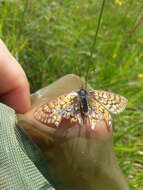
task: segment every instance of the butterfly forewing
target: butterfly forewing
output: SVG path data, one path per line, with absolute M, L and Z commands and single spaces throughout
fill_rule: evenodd
M 122 96 L 119 95 L 114 93 L 98 90 L 94 90 L 92 91 L 93 90 L 89 91 L 89 93 L 90 99 L 94 99 L 94 101 L 96 101 L 100 103 L 103 107 L 111 113 L 113 114 L 117 114 L 122 112 L 125 108 L 127 104 L 127 99 Z
M 72 122 L 77 122 L 81 123 L 81 115 L 80 111 L 79 98 L 77 92 L 70 92 L 72 93 L 62 95 L 58 97 L 49 103 L 46 103 L 40 106 L 41 107 L 37 109 L 34 114 L 36 120 L 37 120 L 47 125 L 54 124 L 57 128 L 63 119 L 69 120 Z

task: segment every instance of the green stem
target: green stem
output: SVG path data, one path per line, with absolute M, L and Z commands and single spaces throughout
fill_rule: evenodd
M 89 73 L 90 67 L 92 63 L 92 59 L 95 47 L 97 40 L 97 38 L 99 30 L 101 24 L 101 20 L 103 13 L 105 2 L 107 0 L 103 0 L 101 6 L 99 17 L 97 25 L 97 27 L 94 37 L 93 42 L 90 53 L 90 61 L 88 65 L 87 66 L 87 71 L 85 79 L 86 83 L 86 88 L 87 86 L 87 82 Z

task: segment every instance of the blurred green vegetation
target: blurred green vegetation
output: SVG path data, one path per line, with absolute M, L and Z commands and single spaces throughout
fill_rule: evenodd
M 60 0 L 56 1 L 50 0 L 0 0 L 0 36 L 5 42 L 12 53 L 22 65 L 27 75 L 30 82 L 32 92 L 40 88 L 45 86 L 63 75 L 70 73 L 74 73 L 79 75 L 85 77 L 90 60 L 90 52 L 97 25 L 99 12 L 100 12 L 101 1 L 93 0 Z M 128 98 L 129 102 L 128 107 L 124 113 L 115 117 L 115 129 L 114 138 L 115 150 L 121 167 L 127 179 L 132 190 L 139 190 L 143 189 L 143 105 L 143 17 L 143 4 L 142 0 L 108 0 L 105 5 L 100 30 L 98 35 L 97 44 L 92 59 L 88 81 L 95 89 L 101 89 L 116 92 Z

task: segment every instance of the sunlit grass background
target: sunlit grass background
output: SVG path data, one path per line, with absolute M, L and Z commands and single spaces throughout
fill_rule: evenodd
M 101 0 L 54 0 L 4 0 L 0 0 L 0 36 L 5 42 L 13 54 L 17 58 L 24 68 L 30 82 L 32 92 L 48 84 L 62 76 L 69 73 L 74 73 L 84 77 L 91 59 L 89 57 L 98 20 L 101 4 Z M 98 35 L 97 44 L 92 59 L 88 81 L 95 89 L 102 89 L 116 92 L 128 98 L 129 102 L 127 110 L 120 115 L 115 117 L 115 128 L 114 139 L 115 149 L 119 163 L 125 175 L 132 190 L 139 190 L 143 189 L 143 103 L 143 10 L 143 4 L 142 0 L 108 0 L 105 5 L 100 30 Z

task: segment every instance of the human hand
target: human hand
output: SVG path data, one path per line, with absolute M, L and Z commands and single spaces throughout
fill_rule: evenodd
M 32 105 L 27 113 L 18 115 L 18 123 L 21 128 L 31 137 L 38 146 L 44 155 L 48 165 L 49 171 L 52 171 L 52 176 L 55 181 L 55 184 L 62 186 L 56 188 L 61 189 L 87 190 L 85 189 L 94 190 L 96 189 L 101 190 L 111 190 L 129 190 L 128 186 L 118 165 L 113 151 L 112 136 L 112 129 L 107 126 L 107 122 L 101 120 L 97 121 L 96 127 L 94 130 L 89 127 L 86 122 L 83 126 L 76 123 L 73 124 L 67 121 L 63 121 L 59 127 L 55 127 L 52 125 L 43 124 L 42 120 L 35 119 L 35 111 L 40 109 L 42 105 L 54 105 L 53 101 L 57 101 L 57 97 L 64 94 L 77 90 L 84 86 L 84 82 L 76 75 L 71 74 L 63 77 L 56 81 L 52 84 L 44 88 L 39 90 L 32 95 Z M 40 117 L 42 115 L 38 112 Z
M 14 109 L 17 113 L 25 113 L 30 107 L 30 97 L 29 84 L 25 74 L 21 66 L 17 61 L 11 54 L 1 39 L 0 41 L 0 102 L 2 102 L 8 105 Z

